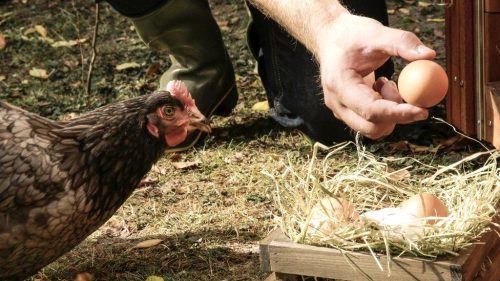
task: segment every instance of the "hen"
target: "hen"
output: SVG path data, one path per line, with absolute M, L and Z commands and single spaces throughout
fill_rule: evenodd
M 57 122 L 41 117 L 0 101 L 0 280 L 10 279 L 17 280 L 30 276 L 77 245 L 109 219 L 131 194 L 145 175 L 168 147 L 181 143 L 190 131 L 195 129 L 211 132 L 207 120 L 196 107 L 193 100 L 182 82 L 176 81 L 169 84 L 167 90 L 109 105 L 66 122 Z

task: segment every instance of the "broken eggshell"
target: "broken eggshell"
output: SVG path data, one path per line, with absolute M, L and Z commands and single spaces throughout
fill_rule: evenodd
M 379 226 L 381 229 L 388 230 L 389 236 L 398 237 L 402 235 L 410 239 L 417 238 L 419 234 L 421 234 L 423 227 L 423 221 L 419 218 L 413 214 L 405 210 L 397 208 L 386 208 L 378 210 L 366 212 L 359 217 L 366 222 L 372 222 Z

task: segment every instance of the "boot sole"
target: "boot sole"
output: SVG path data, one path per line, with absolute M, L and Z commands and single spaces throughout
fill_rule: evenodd
M 216 115 L 223 116 L 225 117 L 229 115 L 234 107 L 230 109 L 225 108 L 223 104 L 230 95 L 230 94 L 234 92 L 236 87 L 236 83 L 234 83 L 224 96 L 214 108 L 207 117 L 209 120 L 215 112 L 216 114 Z M 195 139 L 188 146 L 184 146 L 175 148 L 168 149 L 167 148 L 166 153 L 173 153 L 187 150 L 194 146 L 198 141 L 204 132 L 198 131 Z M 236 100 L 234 103 L 238 102 L 237 101 L 237 97 Z M 221 111 L 216 113 L 217 110 Z

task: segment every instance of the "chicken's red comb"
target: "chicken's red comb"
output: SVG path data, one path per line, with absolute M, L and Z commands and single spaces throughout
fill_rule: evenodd
M 185 107 L 188 107 L 195 106 L 195 102 L 184 83 L 182 81 L 178 80 L 171 80 L 167 85 L 167 89 L 171 94 L 177 98 L 183 103 Z

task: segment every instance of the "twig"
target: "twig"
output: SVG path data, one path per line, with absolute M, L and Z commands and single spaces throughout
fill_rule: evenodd
M 75 12 L 76 18 L 76 26 L 73 22 L 73 25 L 75 28 L 77 32 L 77 36 L 79 41 L 81 39 L 80 30 L 79 14 L 74 2 L 75 1 L 72 1 L 72 5 Z M 81 72 L 82 76 L 81 79 L 82 85 L 84 84 L 85 80 L 84 81 L 85 62 L 82 43 L 77 45 L 79 45 L 81 60 L 81 68 L 82 66 Z M 79 97 L 80 95 L 80 91 L 78 95 Z
M 95 16 L 95 24 L 93 37 L 92 44 L 92 56 L 88 72 L 87 81 L 87 86 L 86 91 L 87 89 L 87 95 L 89 95 L 91 89 L 92 75 L 93 71 L 93 67 L 97 54 L 96 41 L 97 41 L 99 22 L 99 4 L 96 4 Z

